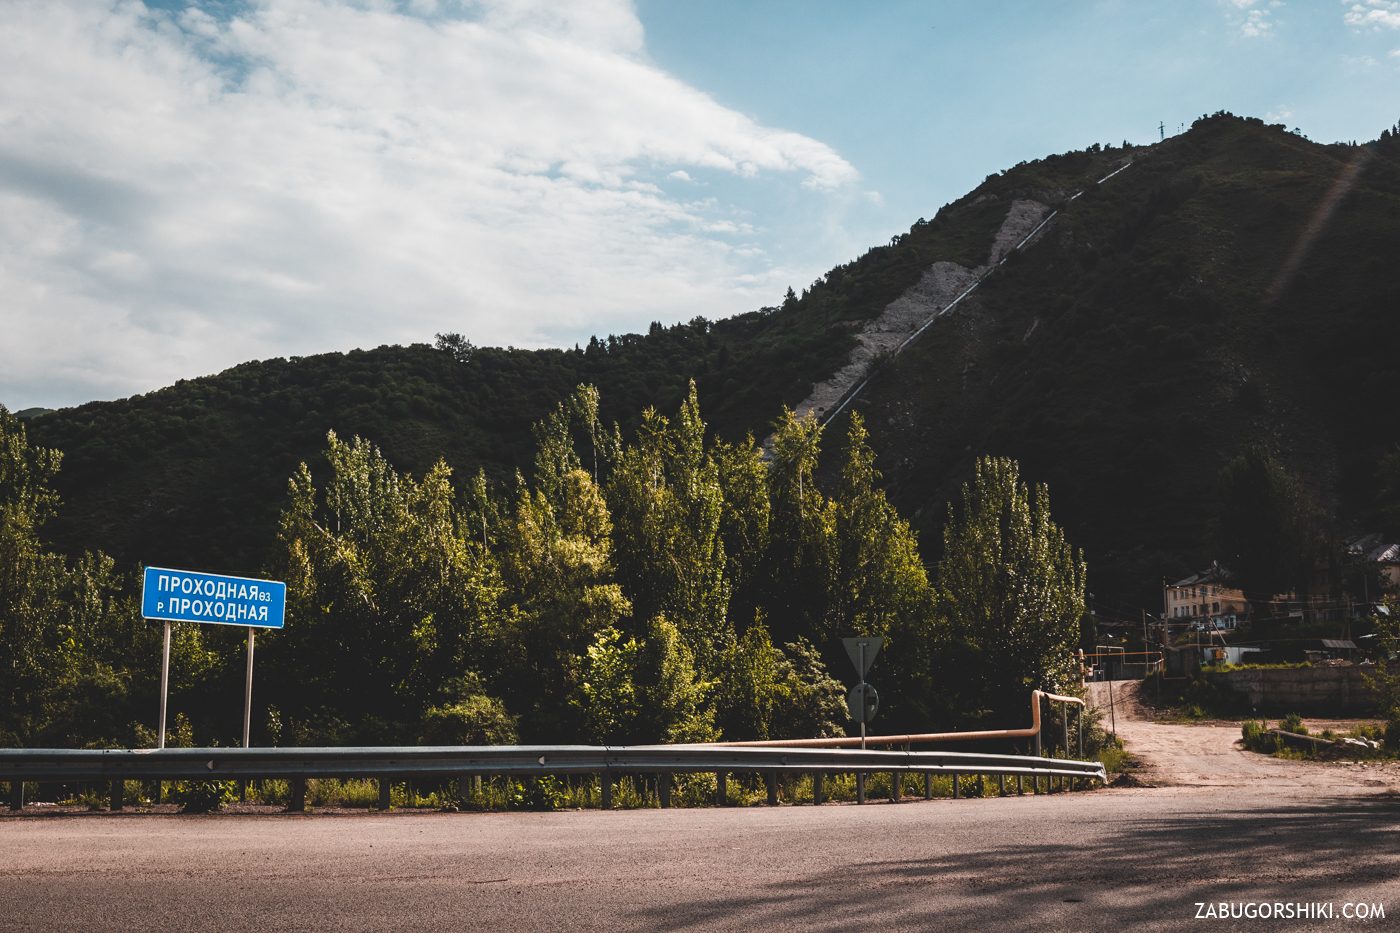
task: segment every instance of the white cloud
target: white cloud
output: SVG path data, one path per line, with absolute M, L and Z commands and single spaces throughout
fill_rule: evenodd
M 1283 5 L 1282 0 L 1268 0 L 1267 5 L 1260 0 L 1222 0 L 1226 5 L 1233 8 L 1229 17 L 1231 21 L 1238 24 L 1241 36 L 1245 38 L 1260 38 L 1270 35 L 1274 27 L 1273 12 Z M 1235 14 L 1243 14 L 1242 18 Z
M 1273 26 L 1268 10 L 1253 9 L 1249 11 L 1241 28 L 1241 34 L 1248 38 L 1254 38 L 1266 36 L 1272 31 Z
M 1266 123 L 1282 123 L 1290 119 L 1293 115 L 1293 111 L 1289 108 L 1285 106 L 1280 106 L 1265 114 L 1264 119 Z
M 653 181 L 706 171 L 777 185 L 799 180 L 810 199 L 850 190 L 858 173 L 827 144 L 763 125 L 665 73 L 646 58 L 642 26 L 627 0 L 477 0 L 469 19 L 449 0 L 350 3 L 331 0 L 256 0 L 230 18 L 195 9 L 176 14 L 150 10 L 135 0 L 11 0 L 0 23 L 0 246 L 0 400 L 19 405 L 126 394 L 252 358 L 431 338 L 435 330 L 460 330 L 478 344 L 538 345 L 699 314 L 713 317 L 771 303 L 792 274 L 746 239 L 762 226 L 725 203 L 668 196 Z
M 1367 3 L 1353 3 L 1343 16 L 1346 24 L 1358 28 L 1369 27 L 1373 29 L 1392 28 L 1400 28 L 1400 3 L 1395 0 L 1367 0 Z

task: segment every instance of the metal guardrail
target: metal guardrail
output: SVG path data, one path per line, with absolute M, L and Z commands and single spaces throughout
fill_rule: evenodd
M 122 781 L 233 780 L 288 778 L 303 788 L 306 778 L 380 778 L 383 799 L 390 779 L 499 775 L 594 774 L 715 772 L 806 772 L 816 774 L 863 772 L 917 772 L 956 775 L 994 775 L 1039 778 L 1107 780 L 1105 770 L 1099 762 L 1026 756 L 935 751 L 887 751 L 844 749 L 671 746 L 477 746 L 328 748 L 202 748 L 143 750 L 0 749 L 0 780 L 11 782 L 12 806 L 23 804 L 23 782 L 112 782 L 113 808 L 119 808 Z

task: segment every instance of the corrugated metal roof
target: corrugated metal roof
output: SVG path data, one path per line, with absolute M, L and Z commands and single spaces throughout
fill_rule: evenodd
M 1357 647 L 1354 642 L 1350 640 L 1334 639 L 1324 639 L 1320 639 L 1324 647 L 1330 649 L 1335 649 L 1356 650 Z
M 1376 563 L 1400 561 L 1400 544 L 1387 544 L 1376 547 L 1368 553 L 1367 560 Z

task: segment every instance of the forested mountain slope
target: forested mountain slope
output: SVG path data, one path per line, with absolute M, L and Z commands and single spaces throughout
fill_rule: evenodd
M 1321 145 L 1259 122 L 1219 114 L 1154 147 L 1085 150 L 1016 166 L 775 307 L 717 320 L 661 327 L 568 350 L 491 349 L 455 342 L 253 362 L 139 397 L 39 415 L 29 422 L 33 441 L 66 452 L 58 483 L 65 505 L 45 534 L 67 551 L 100 547 L 120 560 L 247 572 L 265 562 L 293 468 L 324 449 L 326 430 L 372 439 L 395 465 L 419 476 L 441 455 L 464 484 L 479 466 L 503 482 L 532 455 L 529 427 L 580 382 L 599 386 L 604 420 L 633 421 L 646 404 L 673 411 L 694 376 L 711 426 L 724 436 L 765 435 L 784 404 L 795 406 L 850 362 L 860 329 L 917 288 L 935 263 L 985 266 L 1013 204 L 1029 201 L 1061 210 L 1036 240 L 990 274 L 979 289 L 895 359 L 882 363 L 859 398 L 895 502 L 923 535 L 925 560 L 935 560 L 945 504 L 982 453 L 1017 456 L 1028 478 L 1050 483 L 1057 517 L 1088 556 L 1092 590 L 1147 606 L 1158 583 L 1213 555 L 1219 509 L 1217 478 L 1223 463 L 1253 444 L 1269 450 L 1301 480 L 1331 528 L 1371 523 L 1377 463 L 1400 439 L 1395 390 L 1400 383 L 1400 150 L 1392 135 L 1365 146 Z M 1128 160 L 1133 165 L 1104 186 L 1093 183 Z
M 1086 151 L 1053 157 L 990 176 L 979 188 L 903 233 L 770 307 L 711 322 L 701 319 L 669 327 L 653 324 L 646 335 L 609 336 L 566 351 L 477 348 L 462 340 L 253 362 L 141 396 L 45 413 L 29 421 L 32 440 L 66 453 L 58 483 L 65 505 L 45 536 L 71 553 L 97 546 L 123 562 L 174 563 L 243 573 L 265 561 L 292 470 L 324 449 L 326 431 L 371 439 L 399 467 L 420 476 L 440 456 L 456 469 L 460 483 L 483 467 L 494 480 L 509 482 L 515 469 L 528 466 L 533 451 L 529 427 L 580 383 L 600 388 L 603 418 L 630 425 L 647 405 L 670 411 L 681 402 L 688 379 L 696 378 L 711 426 L 730 439 L 766 435 L 784 405 L 797 406 L 818 382 L 844 365 L 858 329 L 918 283 L 930 265 L 941 260 L 973 267 L 985 262 L 1011 204 L 1020 197 L 1057 198 L 1124 156 Z
M 1219 114 L 1137 156 L 1131 168 L 1064 207 L 1033 249 L 1023 250 L 874 380 L 858 401 L 885 460 L 893 500 L 930 542 L 943 520 L 943 505 L 980 454 L 1010 455 L 1053 490 L 1057 517 L 1090 557 L 1091 589 L 1151 609 L 1159 603 L 1161 579 L 1178 577 L 1213 557 L 1234 529 L 1223 527 L 1219 478 L 1224 464 L 1251 448 L 1265 451 L 1297 479 L 1321 542 L 1383 521 L 1378 468 L 1400 439 L 1400 266 L 1400 146 L 1389 132 L 1376 144 L 1323 146 L 1261 123 Z

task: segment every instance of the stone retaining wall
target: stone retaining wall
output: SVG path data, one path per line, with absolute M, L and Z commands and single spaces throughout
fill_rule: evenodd
M 1315 667 L 1280 669 L 1250 669 L 1206 674 L 1207 679 L 1215 685 L 1228 688 L 1246 697 L 1251 705 L 1261 713 L 1284 714 L 1291 712 L 1314 716 L 1364 715 L 1374 713 L 1376 698 L 1363 677 L 1370 667 Z

